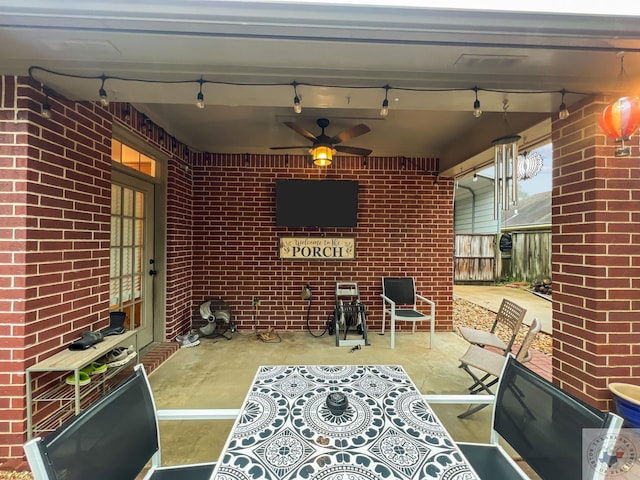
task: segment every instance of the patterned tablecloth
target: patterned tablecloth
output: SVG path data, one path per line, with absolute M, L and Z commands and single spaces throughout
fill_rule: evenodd
M 401 366 L 267 366 L 260 367 L 214 473 L 214 480 L 284 479 L 337 480 L 425 479 L 468 480 L 477 478 L 441 423 L 422 399 L 417 389 Z M 347 396 L 348 406 L 342 415 L 333 415 L 325 403 L 330 392 L 340 392 Z

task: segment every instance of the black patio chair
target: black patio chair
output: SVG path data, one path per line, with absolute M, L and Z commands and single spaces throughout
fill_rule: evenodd
M 383 312 L 381 333 L 385 334 L 385 326 L 387 314 L 390 318 L 390 327 L 391 335 L 390 344 L 392 349 L 395 348 L 395 323 L 397 320 L 402 321 L 408 321 L 413 323 L 412 332 L 415 332 L 417 322 L 422 321 L 430 321 L 430 349 L 433 344 L 435 328 L 435 303 L 416 292 L 414 277 L 382 277 L 382 284 L 383 292 L 381 296 L 383 300 Z M 428 314 L 418 310 L 418 300 L 427 306 Z
M 24 447 L 28 462 L 36 480 L 133 480 L 139 477 L 147 464 L 151 465 L 143 480 L 168 480 L 178 478 L 185 480 L 209 480 L 216 463 L 206 463 L 161 467 L 158 420 L 234 419 L 239 414 L 238 410 L 229 409 L 195 410 L 156 410 L 151 389 L 142 365 L 135 365 L 133 374 L 122 383 L 54 432 L 42 438 L 38 437 L 27 442 Z
M 622 418 L 613 413 L 600 411 L 568 393 L 529 369 L 509 355 L 500 378 L 497 395 L 423 395 L 423 399 L 430 404 L 442 403 L 453 404 L 485 401 L 494 406 L 489 443 L 456 442 L 459 447 L 480 478 L 498 480 L 526 479 L 530 478 L 498 442 L 500 437 L 544 480 L 587 480 L 604 479 L 607 468 L 618 461 L 613 448 L 623 423 Z M 585 446 L 583 442 L 584 438 L 593 440 Z

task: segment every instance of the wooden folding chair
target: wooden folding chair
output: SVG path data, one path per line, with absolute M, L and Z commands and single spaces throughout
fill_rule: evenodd
M 469 388 L 470 394 L 476 394 L 484 392 L 490 394 L 494 393 L 489 389 L 498 382 L 505 363 L 508 359 L 504 355 L 475 345 L 470 345 L 468 349 L 460 359 L 461 363 L 459 367 L 466 371 L 472 378 L 474 382 Z M 516 355 L 516 359 L 521 363 L 529 361 L 531 357 L 530 348 L 536 336 L 541 331 L 541 323 L 539 319 L 534 318 L 527 333 L 524 338 Z M 471 407 L 465 412 L 459 415 L 458 418 L 464 418 L 478 411 L 487 405 L 476 405 L 475 407 Z M 474 372 L 474 368 L 483 373 L 481 378 Z
M 526 309 L 505 298 L 502 302 L 490 331 L 480 330 L 462 326 L 458 328 L 461 335 L 466 341 L 474 345 L 483 346 L 491 346 L 503 350 L 505 354 L 510 352 L 514 341 L 519 331 L 521 325 L 526 313 Z M 506 342 L 497 334 L 500 326 L 504 327 L 505 333 L 508 337 Z

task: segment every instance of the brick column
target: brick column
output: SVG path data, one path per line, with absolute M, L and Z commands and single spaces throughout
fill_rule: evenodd
M 636 381 L 640 375 L 640 166 L 638 135 L 632 139 L 632 157 L 614 158 L 615 142 L 604 135 L 599 128 L 597 119 L 609 100 L 602 97 L 589 97 L 573 107 L 568 120 L 555 120 L 552 125 L 553 159 L 552 221 L 553 225 L 552 243 L 553 299 L 553 378 L 561 387 L 601 409 L 613 408 L 607 385 L 614 381 Z

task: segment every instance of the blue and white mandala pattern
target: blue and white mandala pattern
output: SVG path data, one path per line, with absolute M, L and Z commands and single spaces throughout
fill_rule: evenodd
M 433 480 L 477 480 L 458 449 L 402 368 L 398 366 L 319 366 L 291 366 L 261 367 L 219 462 L 214 480 Z M 327 405 L 327 397 L 332 393 L 342 393 L 348 402 L 345 411 L 331 411 Z

